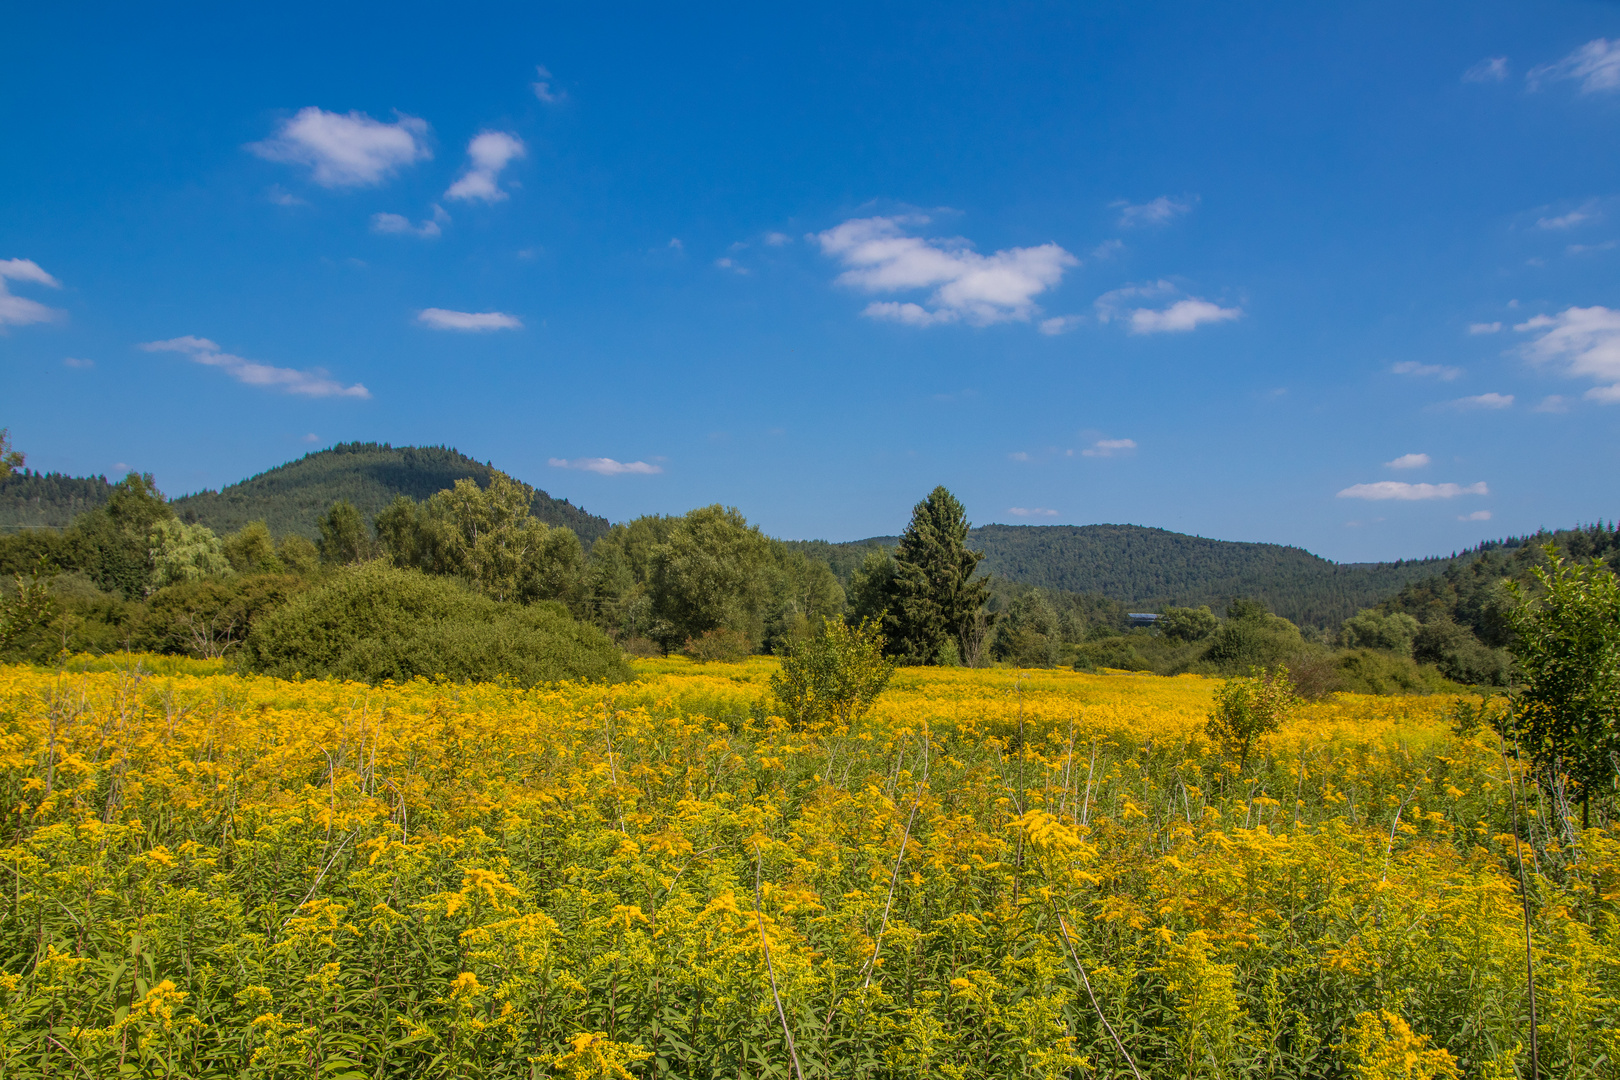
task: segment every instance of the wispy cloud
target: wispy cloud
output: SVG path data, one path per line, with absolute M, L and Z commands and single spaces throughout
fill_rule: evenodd
M 1586 308 L 1570 307 L 1554 316 L 1539 315 L 1514 326 L 1520 332 L 1538 332 L 1538 336 L 1524 347 L 1525 354 L 1534 363 L 1559 365 L 1567 376 L 1586 377 L 1613 384 L 1592 388 L 1585 395 L 1588 399 L 1604 403 L 1620 403 L 1620 311 L 1600 306 Z
M 1178 295 L 1181 291 L 1169 281 L 1161 279 L 1144 285 L 1130 285 L 1105 293 L 1095 301 L 1099 322 L 1126 321 L 1132 334 L 1192 331 L 1201 325 L 1235 320 L 1243 316 L 1242 308 L 1237 307 L 1226 308 L 1202 298 L 1189 296 L 1177 300 L 1162 308 L 1132 305 Z
M 1479 510 L 1468 514 L 1458 516 L 1457 520 L 1462 521 L 1486 521 L 1490 520 L 1492 516 L 1492 512 L 1488 510 Z
M 723 257 L 714 261 L 717 268 L 728 270 L 740 275 L 748 276 L 751 272 L 748 268 L 738 265 L 731 257 Z
M 1054 509 L 1039 507 L 1032 508 L 1010 507 L 1007 512 L 1012 515 L 1020 517 L 1052 517 L 1059 516 L 1059 511 Z
M 637 475 L 653 475 L 662 473 L 663 469 L 657 465 L 642 461 L 622 462 L 606 457 L 572 459 L 550 458 L 548 463 L 553 467 L 587 471 L 607 476 L 632 474 Z
M 1457 409 L 1479 409 L 1496 410 L 1510 408 L 1515 403 L 1515 396 L 1510 394 L 1502 394 L 1494 392 L 1489 392 L 1455 399 L 1447 404 Z
M 765 234 L 763 238 L 762 242 L 768 246 L 778 247 L 787 245 L 792 243 L 792 237 L 784 233 L 772 231 Z
M 1391 481 L 1381 481 L 1353 485 L 1338 492 L 1336 497 L 1378 501 L 1392 500 L 1403 501 L 1420 501 L 1452 498 L 1467 495 L 1489 495 L 1487 484 L 1482 481 L 1466 486 L 1453 483 L 1432 484 Z
M 1561 215 L 1537 218 L 1537 227 L 1546 230 L 1566 230 L 1596 219 L 1602 216 L 1595 200 L 1590 200 L 1584 204 Z
M 479 332 L 522 328 L 523 324 L 516 316 L 499 312 L 465 312 L 429 307 L 418 312 L 416 322 L 434 329 L 467 332 Z
M 531 86 L 537 98 L 542 102 L 548 104 L 559 104 L 568 98 L 566 92 L 554 85 L 554 75 L 544 66 L 537 65 L 536 70 L 538 78 Z
M 1466 70 L 1461 78 L 1463 82 L 1481 83 L 1500 82 L 1506 79 L 1508 74 L 1508 58 L 1504 56 L 1484 58 Z
M 1620 89 L 1620 39 L 1613 42 L 1599 37 L 1576 49 L 1557 62 L 1531 69 L 1526 77 L 1531 89 L 1539 89 L 1544 81 L 1579 81 L 1582 94 Z
M 1190 211 L 1198 200 L 1196 196 L 1177 198 L 1161 196 L 1140 204 L 1133 204 L 1126 200 L 1117 200 L 1109 205 L 1120 210 L 1119 226 L 1123 228 L 1163 225 Z
M 96 367 L 93 359 L 74 357 L 66 357 L 63 361 L 63 365 L 70 368 L 79 369 L 88 369 Z
M 1567 398 L 1560 395 L 1548 395 L 1534 407 L 1533 411 L 1539 413 L 1548 413 L 1555 414 L 1568 412 L 1569 407 Z
M 197 364 L 218 368 L 246 385 L 309 397 L 349 397 L 367 399 L 372 395 L 362 384 L 344 385 L 332 379 L 324 369 L 316 368 L 303 370 L 273 366 L 222 352 L 217 344 L 211 340 L 188 335 L 167 340 L 144 343 L 137 346 L 146 352 L 174 352 L 185 356 Z
M 1499 321 L 1486 323 L 1482 322 L 1469 324 L 1468 331 L 1471 335 L 1476 335 L 1497 333 L 1503 328 L 1503 324 Z
M 7 326 L 20 326 L 55 321 L 65 316 L 65 312 L 52 308 L 33 300 L 11 294 L 7 285 L 7 280 L 58 289 L 62 287 L 60 282 L 31 259 L 0 259 L 0 332 Z
M 1038 310 L 1034 297 L 1059 283 L 1066 269 L 1079 265 L 1079 260 L 1055 243 L 999 251 L 987 256 L 979 254 L 963 239 L 927 239 L 906 234 L 907 228 L 927 223 L 927 217 L 854 218 L 815 236 L 823 252 L 848 267 L 836 283 L 871 293 L 934 289 L 923 305 L 915 302 L 871 302 L 863 312 L 865 316 L 921 326 L 964 321 L 977 327 L 1008 321 L 1028 321 Z
M 307 166 L 314 182 L 330 188 L 377 185 L 400 168 L 432 157 L 427 141 L 428 125 L 424 120 L 399 113 L 395 123 L 384 123 L 356 110 L 346 114 L 328 112 L 312 106 L 303 109 L 281 125 L 270 139 L 248 145 L 248 150 L 268 160 Z
M 1084 316 L 1074 315 L 1067 315 L 1041 320 L 1038 324 L 1038 328 L 1042 334 L 1049 336 L 1057 336 L 1073 330 L 1085 321 Z
M 480 133 L 469 142 L 467 150 L 469 162 L 463 174 L 445 192 L 445 198 L 467 201 L 477 200 L 492 203 L 507 199 L 509 195 L 498 187 L 498 176 L 510 162 L 525 155 L 525 147 L 520 139 L 509 133 L 491 131 Z
M 1081 451 L 1082 456 L 1089 457 L 1113 457 L 1131 453 L 1137 449 L 1138 445 L 1134 440 L 1127 438 L 1119 439 L 1099 439 L 1089 447 Z
M 1431 458 L 1426 453 L 1409 453 L 1400 456 L 1390 461 L 1385 463 L 1386 467 L 1396 469 L 1407 469 L 1424 467 L 1431 463 Z
M 442 224 L 449 222 L 451 216 L 435 203 L 433 217 L 422 221 L 419 225 L 413 225 L 410 220 L 402 215 L 391 213 L 375 213 L 371 219 L 371 228 L 374 233 L 389 235 L 411 235 L 423 238 L 438 238 L 442 232 Z
M 1463 369 L 1453 366 L 1425 364 L 1415 361 L 1406 361 L 1393 364 L 1390 370 L 1396 374 L 1417 377 L 1432 377 L 1451 382 L 1463 374 Z

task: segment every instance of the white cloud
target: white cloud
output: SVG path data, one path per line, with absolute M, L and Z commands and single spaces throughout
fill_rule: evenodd
M 1563 413 L 1568 411 L 1567 399 L 1560 395 L 1548 395 L 1532 410 L 1538 413 Z
M 1339 491 L 1336 497 L 1380 501 L 1387 500 L 1412 501 L 1448 499 L 1464 495 L 1489 495 L 1485 481 L 1465 486 L 1454 483 L 1431 484 L 1388 481 L 1357 484 Z
M 63 365 L 70 368 L 81 369 L 87 369 L 95 367 L 95 363 L 92 359 L 72 357 L 66 357 L 63 361 Z
M 1520 332 L 1539 331 L 1539 335 L 1524 346 L 1525 355 L 1534 363 L 1556 363 L 1570 377 L 1586 377 L 1605 382 L 1620 380 L 1620 311 L 1600 306 L 1585 308 L 1571 307 L 1554 316 L 1538 315 L 1514 327 Z M 1620 403 L 1620 381 L 1614 385 L 1595 387 L 1585 394 L 1586 399 L 1607 404 Z
M 1105 259 L 1113 257 L 1124 251 L 1125 247 L 1123 241 L 1116 238 L 1105 241 L 1096 246 L 1091 252 L 1092 257 L 1099 259 Z
M 1033 508 L 1011 507 L 1007 512 L 1012 515 L 1020 517 L 1054 517 L 1059 515 L 1058 511 L 1053 509 L 1037 507 Z
M 1596 207 L 1596 200 L 1591 200 L 1582 206 L 1555 217 L 1540 217 L 1536 223 L 1539 228 L 1547 230 L 1564 230 L 1601 217 L 1601 213 Z
M 763 238 L 763 241 L 766 245 L 776 247 L 783 246 L 792 243 L 792 239 L 789 235 L 779 232 L 767 232 Z
M 1499 332 L 1504 327 L 1500 321 L 1485 323 L 1473 323 L 1469 325 L 1468 332 L 1473 335 L 1488 334 Z
M 428 308 L 418 312 L 416 322 L 434 329 L 475 332 L 523 328 L 521 320 L 509 314 L 498 312 L 471 313 L 437 308 Z
M 1083 457 L 1113 457 L 1128 453 L 1137 449 L 1137 445 L 1133 439 L 1104 439 L 1098 440 L 1091 446 L 1081 451 Z
M 532 84 L 532 88 L 537 98 L 542 102 L 548 104 L 559 104 L 567 98 L 567 93 L 553 85 L 554 77 L 546 67 L 537 65 L 536 69 L 538 80 Z
M 1426 453 L 1410 453 L 1399 456 L 1395 459 L 1385 463 L 1386 467 L 1397 469 L 1407 469 L 1424 467 L 1431 463 L 1431 458 Z
M 597 457 L 572 459 L 549 458 L 549 464 L 554 467 L 573 469 L 593 472 L 602 475 L 655 475 L 663 471 L 660 466 L 643 461 L 621 462 L 611 458 Z
M 9 325 L 18 326 L 55 321 L 63 317 L 65 313 L 30 299 L 11 294 L 6 284 L 8 280 L 60 289 L 61 283 L 31 259 L 0 259 L 0 330 Z
M 1010 460 L 1021 462 L 1027 462 L 1032 460 L 1029 453 L 1022 451 L 1019 451 L 1008 454 Z
M 1613 42 L 1600 38 L 1579 47 L 1557 62 L 1532 69 L 1526 77 L 1531 89 L 1538 89 L 1543 81 L 1576 80 L 1580 82 L 1583 94 L 1620 88 L 1620 39 Z
M 1160 310 L 1146 307 L 1131 307 L 1131 303 L 1176 295 L 1180 290 L 1168 281 L 1162 279 L 1142 285 L 1130 285 L 1105 293 L 1095 301 L 1099 321 L 1105 323 L 1120 319 L 1127 321 L 1133 334 L 1190 331 L 1203 324 L 1235 320 L 1243 315 L 1241 308 L 1223 308 L 1212 302 L 1196 297 L 1185 297 Z
M 1223 308 L 1216 304 L 1199 298 L 1189 298 L 1178 301 L 1161 311 L 1139 309 L 1131 312 L 1131 332 L 1139 334 L 1162 332 L 1186 332 L 1206 323 L 1215 323 L 1239 319 L 1243 314 L 1241 308 Z
M 435 204 L 433 217 L 422 221 L 420 225 L 412 225 L 409 219 L 402 215 L 390 213 L 375 213 L 371 219 L 371 228 L 374 233 L 389 235 L 412 235 L 424 238 L 438 238 L 442 232 L 441 225 L 449 221 L 450 217 L 442 208 Z
M 934 288 L 926 307 L 914 302 L 873 302 L 862 314 L 918 326 L 961 321 L 978 326 L 1008 321 L 1026 321 L 1039 310 L 1033 297 L 1058 284 L 1066 269 L 1080 264 L 1076 258 L 1053 242 L 1035 247 L 1005 249 L 988 256 L 977 254 L 964 239 L 926 239 L 905 235 L 905 227 L 927 223 L 923 217 L 877 217 L 850 220 L 815 236 L 824 254 L 839 259 L 847 268 L 836 283 L 872 293 Z
M 1459 515 L 1457 520 L 1462 521 L 1486 521 L 1490 520 L 1492 516 L 1492 512 L 1488 510 L 1479 510 L 1465 515 Z
M 498 187 L 497 182 L 500 172 L 513 160 L 525 156 L 524 143 L 513 134 L 492 131 L 480 133 L 469 142 L 467 150 L 469 163 L 465 171 L 445 193 L 445 198 L 472 201 L 477 200 L 492 203 L 507 199 L 508 195 Z
M 1490 392 L 1478 395 L 1463 397 L 1449 403 L 1455 407 L 1462 409 L 1503 409 L 1511 407 L 1515 401 L 1515 396 L 1510 394 L 1506 395 L 1494 392 Z
M 427 122 L 401 113 L 393 124 L 380 122 L 361 112 L 331 113 L 312 106 L 300 110 L 295 116 L 284 122 L 271 139 L 247 145 L 250 151 L 268 160 L 307 166 L 314 182 L 330 188 L 378 185 L 397 169 L 432 156 L 426 141 Z
M 362 384 L 343 385 L 332 379 L 326 371 L 318 368 L 303 370 L 272 366 L 222 352 L 217 344 L 210 340 L 188 335 L 168 340 L 143 343 L 137 347 L 149 352 L 176 352 L 201 365 L 220 368 L 240 382 L 252 386 L 278 390 L 285 393 L 314 397 L 352 397 L 366 399 L 372 396 Z
M 723 257 L 716 260 L 715 264 L 718 268 L 730 270 L 740 275 L 749 275 L 751 272 L 748 268 L 737 265 L 734 260 L 728 257 Z
M 1462 81 L 1483 83 L 1504 81 L 1508 73 L 1508 58 L 1504 56 L 1484 58 L 1468 69 L 1462 76 Z
M 1141 204 L 1132 204 L 1125 200 L 1119 200 L 1109 205 L 1120 209 L 1119 226 L 1125 228 L 1166 224 L 1175 218 L 1190 211 L 1197 201 L 1197 197 L 1177 199 L 1167 196 L 1162 196 Z
M 285 190 L 279 185 L 272 185 L 267 194 L 267 200 L 276 205 L 288 207 L 308 205 L 307 201 Z
M 1620 241 L 1611 240 L 1593 244 L 1571 244 L 1566 247 L 1566 255 L 1577 255 L 1589 252 L 1612 250 L 1620 245 Z
M 1045 319 L 1039 322 L 1038 327 L 1041 333 L 1050 336 L 1060 335 L 1073 330 L 1085 321 L 1083 316 L 1075 315 L 1070 315 Z
M 307 444 L 314 444 L 320 441 L 319 436 L 312 432 L 304 435 L 300 441 Z
M 1451 366 L 1423 364 L 1415 361 L 1404 361 L 1392 365 L 1391 371 L 1396 374 L 1418 377 L 1434 377 L 1444 381 L 1453 381 L 1463 373 L 1461 368 Z

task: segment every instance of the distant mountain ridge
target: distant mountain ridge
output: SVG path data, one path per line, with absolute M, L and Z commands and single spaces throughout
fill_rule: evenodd
M 1297 547 L 1266 543 L 1215 540 L 1144 526 L 1109 524 L 1080 526 L 992 524 L 969 530 L 969 546 L 986 553 L 980 569 L 1013 582 L 1081 594 L 1100 594 L 1144 610 L 1207 604 L 1218 613 L 1233 595 L 1263 599 L 1274 612 L 1302 626 L 1334 626 L 1360 609 L 1377 604 L 1409 584 L 1439 574 L 1455 562 L 1475 557 L 1475 553 L 1387 563 L 1336 564 Z M 809 556 L 826 558 L 843 580 L 872 547 L 893 547 L 898 537 L 875 537 L 841 544 L 813 541 L 797 545 Z
M 316 538 L 319 518 L 339 499 L 347 499 L 369 520 L 401 494 L 421 501 L 463 479 L 473 479 L 484 487 L 497 470 L 448 447 L 392 447 L 389 443 L 340 443 L 220 489 L 183 496 L 172 501 L 175 512 L 184 520 L 199 522 L 219 533 L 232 532 L 255 520 L 265 520 L 274 535 L 293 533 Z M 609 521 L 537 489 L 531 511 L 539 521 L 572 529 L 587 546 L 608 531 Z
M 26 528 L 63 528 L 80 514 L 103 504 L 110 496 L 112 485 L 105 476 L 74 477 L 58 473 L 37 473 L 30 470 L 19 470 L 0 480 L 0 531 L 11 532 Z

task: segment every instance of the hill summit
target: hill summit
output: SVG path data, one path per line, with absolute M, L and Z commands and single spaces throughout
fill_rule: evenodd
M 386 443 L 351 442 L 315 452 L 216 491 L 207 490 L 172 500 L 173 509 L 183 520 L 202 523 L 218 533 L 230 533 L 255 520 L 265 520 L 274 535 L 294 533 L 312 538 L 318 537 L 318 520 L 336 500 L 347 499 L 369 520 L 401 494 L 420 501 L 469 477 L 485 487 L 496 470 L 449 447 L 394 447 Z M 608 530 L 609 521 L 537 489 L 531 511 L 539 521 L 573 530 L 587 546 Z

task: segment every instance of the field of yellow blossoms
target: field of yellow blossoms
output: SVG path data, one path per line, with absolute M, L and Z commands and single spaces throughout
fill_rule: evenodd
M 530 690 L 417 683 L 393 687 L 236 677 L 204 662 L 128 658 L 58 670 L 0 666 L 0 1079 L 30 1077 L 720 1077 L 1504 1077 L 1529 1075 L 1529 1012 L 1518 858 L 1529 880 L 1541 1076 L 1620 1077 L 1620 832 L 1554 821 L 1525 777 L 1491 732 L 1455 734 L 1448 697 L 1339 697 L 1303 709 L 1240 770 L 1203 737 L 1214 680 L 1063 672 L 904 670 L 854 730 L 794 732 L 768 712 L 769 659 L 729 665 L 643 660 L 637 683 Z

